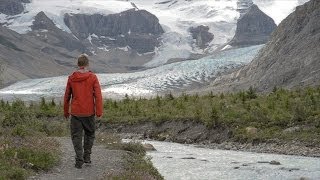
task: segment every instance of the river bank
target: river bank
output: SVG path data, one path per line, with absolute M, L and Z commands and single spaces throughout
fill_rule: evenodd
M 227 127 L 209 128 L 200 122 L 188 121 L 166 121 L 161 123 L 147 122 L 142 122 L 134 124 L 119 124 L 115 123 L 109 124 L 102 124 L 100 128 L 104 132 L 121 134 L 122 138 L 131 139 L 139 139 L 163 141 L 184 144 L 194 144 L 200 147 L 214 149 L 242 151 L 262 153 L 267 153 L 302 156 L 315 157 L 320 157 L 320 145 L 312 142 L 304 142 L 298 139 L 291 140 L 277 139 L 276 138 L 263 141 L 259 141 L 254 137 L 258 135 L 259 129 L 257 134 L 251 134 L 252 138 L 249 142 L 237 141 L 233 132 L 234 130 Z M 300 132 L 294 132 L 294 130 L 286 129 L 283 133 L 302 133 Z M 290 129 L 300 129 L 298 127 Z M 249 132 L 243 132 L 247 134 Z

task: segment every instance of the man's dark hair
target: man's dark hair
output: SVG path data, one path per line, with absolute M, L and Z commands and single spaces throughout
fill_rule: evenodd
M 78 58 L 78 65 L 79 67 L 86 66 L 89 64 L 89 60 L 88 55 L 84 54 L 81 54 Z

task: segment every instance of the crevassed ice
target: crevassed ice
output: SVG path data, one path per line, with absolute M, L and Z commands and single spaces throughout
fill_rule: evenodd
M 219 72 L 223 72 L 227 70 L 247 64 L 252 60 L 262 46 L 262 45 L 230 50 L 221 52 L 215 55 L 206 57 L 198 60 L 193 60 L 169 64 L 159 67 L 139 72 L 131 73 L 99 74 L 98 75 L 103 92 L 105 97 L 122 97 L 126 94 L 136 96 L 144 96 L 153 95 L 160 92 L 165 92 L 170 90 L 183 89 L 195 83 L 204 83 L 210 81 L 210 79 L 216 77 Z M 0 98 L 17 97 L 22 99 L 35 100 L 39 99 L 39 96 L 54 97 L 59 97 L 63 96 L 65 86 L 67 80 L 67 76 L 62 76 L 58 77 L 37 79 L 30 79 L 18 82 L 12 85 L 0 90 Z

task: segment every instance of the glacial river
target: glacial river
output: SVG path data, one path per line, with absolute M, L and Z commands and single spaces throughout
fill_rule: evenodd
M 269 180 L 298 179 L 302 178 L 320 180 L 320 159 L 307 157 L 270 154 L 246 152 L 231 151 L 200 148 L 193 145 L 186 145 L 174 143 L 151 141 L 145 141 L 143 142 L 152 144 L 158 151 L 150 152 L 147 154 L 152 157 L 152 162 L 165 179 L 172 180 L 199 180 L 211 180 L 215 179 L 242 180 Z M 280 165 L 274 165 L 267 163 L 272 161 L 276 161 L 280 163 Z

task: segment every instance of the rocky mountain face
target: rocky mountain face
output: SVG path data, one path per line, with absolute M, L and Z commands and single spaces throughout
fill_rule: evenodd
M 105 45 L 109 47 L 124 47 L 128 46 L 133 49 L 140 53 L 152 52 L 157 45 L 158 47 L 160 42 L 158 39 L 163 32 L 164 32 L 159 22 L 158 18 L 145 10 L 140 10 L 132 9 L 117 14 L 105 15 L 96 14 L 92 15 L 78 14 L 66 14 L 64 18 L 64 22 L 70 29 L 75 36 L 80 39 L 87 39 L 90 35 L 91 42 L 99 46 Z
M 2 13 L 8 15 L 16 15 L 22 13 L 24 11 L 24 7 L 22 3 L 30 3 L 30 1 L 28 0 L 0 0 L 0 13 Z
M 4 71 L 1 75 L 3 85 L 14 82 L 18 80 L 30 78 L 47 77 L 53 76 L 61 74 L 66 74 L 70 72 L 72 68 L 60 65 L 55 61 L 54 57 L 48 55 L 39 51 L 42 48 L 47 46 L 50 47 L 49 45 L 42 42 L 30 36 L 26 35 L 21 35 L 15 32 L 4 27 L 0 26 L 0 64 L 4 67 Z
M 276 87 L 293 88 L 305 86 L 314 86 L 320 84 L 320 65 L 319 61 L 320 53 L 320 0 L 312 0 L 302 5 L 297 7 L 295 11 L 282 21 L 272 35 L 269 41 L 264 48 L 260 51 L 258 55 L 249 65 L 230 75 L 221 78 L 213 83 L 213 89 L 220 90 L 226 90 L 233 91 L 243 89 L 247 89 L 251 86 L 255 88 L 259 91 L 269 91 Z
M 19 34 L 14 31 L 10 30 L 5 27 L 0 26 L 0 68 L 4 67 L 4 72 L 1 73 L 1 82 L 0 86 L 4 86 L 20 80 L 32 78 L 37 78 L 67 75 L 76 69 L 76 57 L 83 52 L 76 48 L 72 51 L 68 50 L 65 44 L 61 43 L 61 40 L 64 36 L 63 34 L 57 34 L 51 30 L 41 29 L 46 27 L 43 25 L 38 25 L 37 21 L 35 21 L 33 28 L 38 29 L 35 27 L 42 27 L 38 30 L 35 30 L 27 34 Z M 121 64 L 124 60 L 128 67 L 128 68 L 132 68 L 128 59 L 135 61 L 138 57 L 126 53 L 115 51 L 111 51 L 106 54 L 96 55 L 94 58 L 90 57 L 90 69 L 96 72 L 109 72 L 120 71 L 124 68 Z M 107 61 L 115 61 L 116 57 L 122 60 L 115 66 Z M 72 45 L 73 46 L 81 43 L 77 42 Z M 71 37 L 65 36 L 66 38 L 70 38 Z
M 268 41 L 269 37 L 276 27 L 277 27 L 273 19 L 271 18 L 259 9 L 257 5 L 252 5 L 242 17 L 238 20 L 237 25 L 236 32 L 234 37 L 229 44 L 232 46 L 240 47 L 245 46 L 255 45 L 262 44 L 266 43 Z
M 44 12 L 41 12 L 36 15 L 32 26 L 31 25 L 32 32 L 28 33 L 33 35 L 39 39 L 49 44 L 56 46 L 65 48 L 69 51 L 71 51 L 78 50 L 78 51 L 86 53 L 90 55 L 91 54 L 89 50 L 87 48 L 81 41 L 70 34 L 58 28 L 50 18 L 48 18 Z
M 205 49 L 208 45 L 208 43 L 212 41 L 214 39 L 214 35 L 213 34 L 209 32 L 209 28 L 210 27 L 201 25 L 202 26 L 195 27 L 191 27 L 189 30 L 192 35 L 192 38 L 196 40 L 196 45 L 201 49 Z
M 156 23 L 153 30 L 150 26 L 145 26 L 141 25 L 139 29 L 132 28 L 135 24 L 128 27 L 132 32 L 123 36 L 114 34 L 120 29 L 113 31 L 113 35 L 104 38 L 91 35 L 95 33 L 100 34 L 96 31 L 102 30 L 103 25 L 98 26 L 94 31 L 88 31 L 93 39 L 76 37 L 74 34 L 67 32 L 57 27 L 55 23 L 43 12 L 39 12 L 35 17 L 30 28 L 32 29 L 26 34 L 19 34 L 7 28 L 0 25 L 0 65 L 4 66 L 5 70 L 1 76 L 3 77 L 2 83 L 5 85 L 24 79 L 65 75 L 72 72 L 76 66 L 76 57 L 82 53 L 87 53 L 90 57 L 90 69 L 96 72 L 126 72 L 143 68 L 141 66 L 152 58 L 153 54 L 138 54 L 135 52 L 147 52 L 146 48 L 153 51 L 155 46 L 148 44 L 149 39 L 157 45 L 159 43 L 157 39 L 159 35 L 163 30 Z M 130 50 L 119 49 L 119 47 L 129 46 L 126 42 L 133 43 L 132 47 L 140 47 L 140 49 L 134 52 Z M 112 42 L 114 37 L 117 37 L 114 44 L 108 44 L 109 48 L 106 50 L 100 47 L 106 46 L 105 42 Z M 115 20 L 114 28 L 121 28 L 125 33 L 124 27 L 118 27 Z M 88 21 L 89 25 L 82 25 L 85 27 L 89 27 L 93 26 Z M 69 23 L 75 23 L 71 19 Z M 139 34 L 138 32 L 144 32 Z

